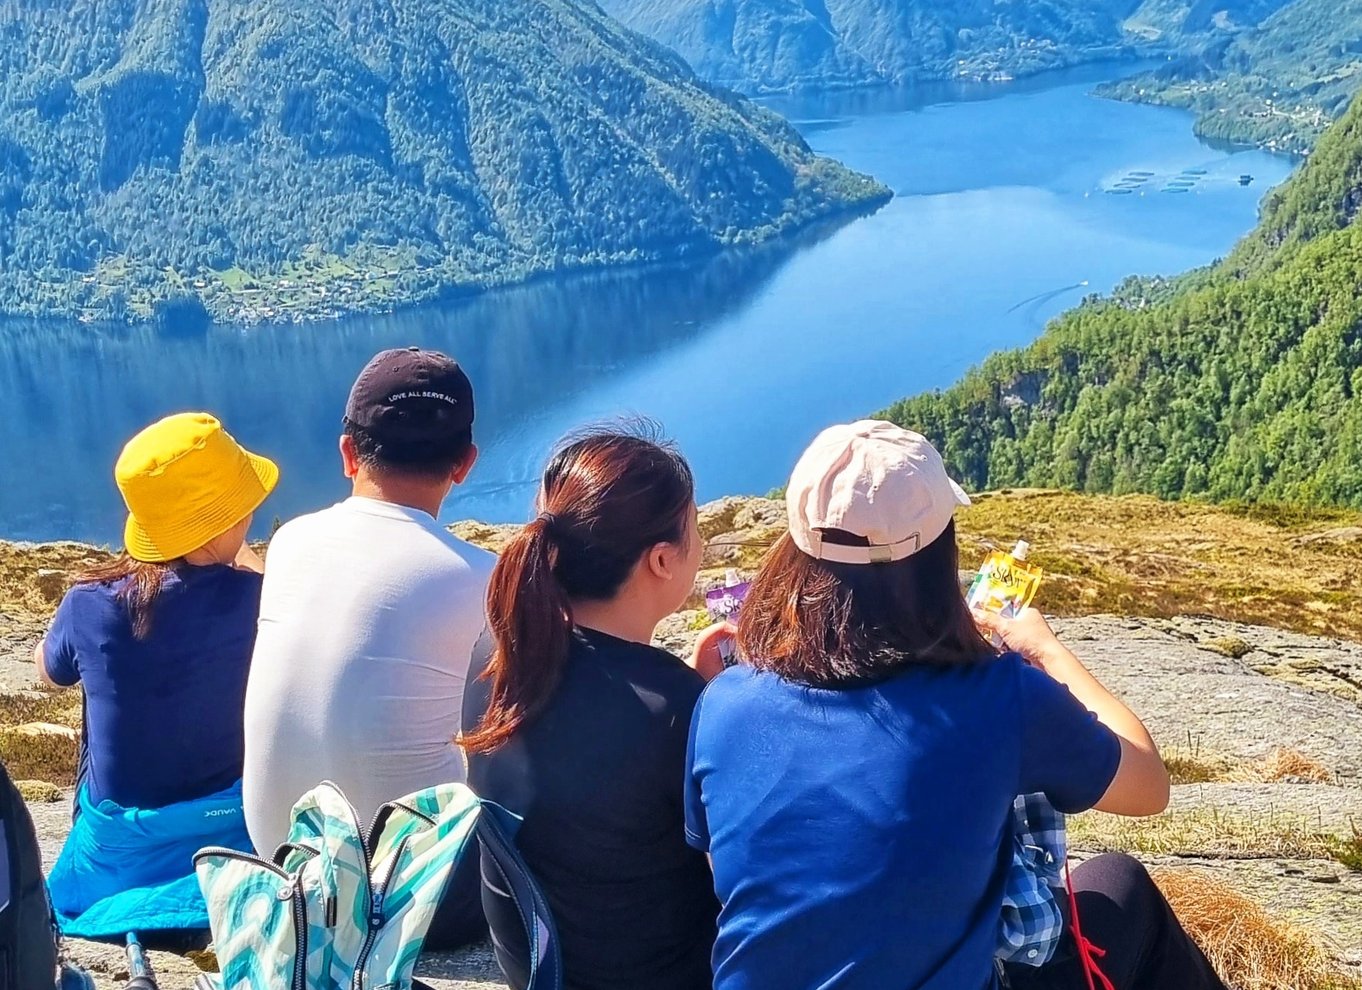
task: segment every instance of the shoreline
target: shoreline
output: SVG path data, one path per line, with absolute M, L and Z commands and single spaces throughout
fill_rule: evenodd
M 1171 53 L 1171 49 L 1145 49 L 1138 45 L 1116 43 L 1091 50 L 1088 54 L 1076 56 L 1073 60 L 1032 68 L 1014 67 L 1010 70 L 997 70 L 990 74 L 964 72 L 910 76 L 896 80 L 887 78 L 860 82 L 832 81 L 825 83 L 792 83 L 787 86 L 744 90 L 730 82 L 715 81 L 709 85 L 732 90 L 762 105 L 774 100 L 898 90 L 906 92 L 960 87 L 1008 89 L 1024 85 L 1046 85 L 1047 77 L 1068 74 L 1093 73 L 1095 83 L 1117 81 L 1101 71 L 1105 67 L 1137 70 L 1140 65 L 1152 69 Z
M 763 251 L 791 245 L 819 230 L 836 229 L 877 212 L 893 199 L 896 193 L 873 177 L 847 169 L 864 188 L 860 193 L 807 216 L 788 216 L 765 228 L 740 230 L 705 250 L 682 256 L 570 261 L 556 268 L 528 262 L 506 266 L 498 273 L 463 280 L 440 265 L 422 266 L 407 252 L 370 245 L 350 257 L 319 255 L 282 263 L 277 270 L 253 276 L 238 268 L 175 274 L 181 286 L 179 293 L 146 300 L 144 313 L 128 309 L 123 320 L 81 306 L 64 313 L 0 310 L 0 320 L 30 321 L 40 326 L 79 323 L 95 331 L 118 332 L 146 325 L 190 333 L 216 327 L 302 326 L 410 311 L 561 279 L 585 278 L 623 272 L 643 272 L 707 263 L 729 252 Z M 276 295 L 249 309 L 238 296 L 269 291 L 285 294 L 289 300 Z M 126 279 L 130 262 L 120 256 L 100 262 L 116 266 Z M 388 294 L 393 283 L 417 279 L 418 285 Z M 80 277 L 88 283 L 98 279 L 99 266 Z M 330 299 L 339 282 L 343 309 Z M 101 286 L 124 290 L 124 284 L 100 282 Z M 328 277 L 308 278 L 300 269 Z M 392 263 L 399 254 L 412 264 Z

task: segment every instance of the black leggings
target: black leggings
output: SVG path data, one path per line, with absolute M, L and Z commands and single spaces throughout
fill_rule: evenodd
M 451 951 L 485 939 L 489 932 L 482 905 L 481 880 L 477 840 L 472 838 L 465 854 L 456 866 L 433 918 L 424 945 L 424 951 Z
M 1227 990 L 1204 956 L 1184 930 L 1144 867 L 1130 856 L 1109 853 L 1075 867 L 1071 877 L 1084 939 L 1105 952 L 1096 963 L 1117 990 Z M 1008 965 L 1006 974 L 1013 990 L 1089 990 L 1072 934 L 1069 930 L 1049 963 L 1039 968 Z

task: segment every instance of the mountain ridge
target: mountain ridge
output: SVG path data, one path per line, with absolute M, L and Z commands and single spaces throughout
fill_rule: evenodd
M 1100 96 L 1181 107 L 1196 114 L 1195 130 L 1205 137 L 1305 154 L 1362 84 L 1361 0 L 1077 0 L 1034 0 L 1025 4 L 971 0 L 946 5 L 914 0 L 604 0 L 604 7 L 630 27 L 672 47 L 706 80 L 754 95 L 804 90 L 910 84 L 927 80 L 1000 81 L 1112 58 L 1159 58 L 1165 64 L 1101 86 Z
M 1034 0 L 1026 5 L 993 3 L 989 0 L 964 0 L 947 9 L 938 4 L 893 0 L 602 0 L 603 7 L 627 26 L 677 50 L 708 81 L 752 94 L 893 84 L 932 79 L 1003 79 L 1071 66 L 1081 62 L 1130 54 L 1131 49 L 1120 28 L 1120 15 L 1133 8 L 1135 0 Z
M 34 2 L 0 11 L 0 69 L 7 80 L 0 111 L 0 310 L 22 314 L 139 320 L 178 303 L 221 320 L 286 319 L 397 305 L 556 271 L 697 256 L 782 234 L 838 212 L 880 203 L 888 190 L 814 153 L 787 122 L 735 95 L 703 85 L 674 54 L 620 27 L 587 0 L 267 1 L 244 6 L 220 0 L 78 0 L 59 11 Z

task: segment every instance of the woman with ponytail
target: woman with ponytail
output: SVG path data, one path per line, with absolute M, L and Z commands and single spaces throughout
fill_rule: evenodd
M 709 990 L 718 907 L 706 858 L 686 844 L 681 796 L 690 717 L 707 677 L 719 671 L 718 643 L 733 630 L 719 625 L 704 632 L 689 663 L 649 645 L 658 622 L 681 606 L 692 590 L 702 555 L 691 470 L 674 447 L 626 432 L 602 430 L 566 440 L 548 463 L 538 501 L 539 514 L 503 551 L 490 580 L 487 619 L 496 645 L 487 669 L 466 691 L 463 741 L 472 789 L 524 818 L 516 842 L 547 895 L 559 930 L 567 985 L 574 990 Z M 516 933 L 488 911 L 497 944 L 513 944 Z

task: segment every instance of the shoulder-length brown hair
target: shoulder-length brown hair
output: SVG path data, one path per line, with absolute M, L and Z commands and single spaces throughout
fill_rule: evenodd
M 119 586 L 116 593 L 119 600 L 127 610 L 134 639 L 145 640 L 150 634 L 154 608 L 166 578 L 172 570 L 175 562 L 165 563 L 151 563 L 136 560 L 125 552 L 112 560 L 89 567 L 77 576 L 76 583 L 105 583 Z
M 911 664 L 945 665 L 976 662 L 997 655 L 974 622 L 960 588 L 954 523 L 939 538 L 908 558 L 890 563 L 858 565 L 819 561 L 798 548 L 787 533 L 774 545 L 754 580 L 739 617 L 739 646 L 746 660 L 753 666 L 790 680 L 820 687 L 849 687 L 884 679 Z M 849 534 L 825 532 L 827 541 L 865 545 L 865 541 Z
M 469 754 L 495 751 L 544 710 L 559 685 L 572 641 L 572 601 L 605 601 L 614 597 L 645 553 L 661 543 L 683 544 L 695 501 L 691 468 L 673 445 L 632 431 L 594 430 L 563 442 L 546 467 L 539 502 L 540 514 L 511 541 L 499 557 L 490 579 L 487 601 L 488 622 L 496 649 L 483 676 L 491 681 L 489 704 L 476 729 L 458 739 Z

